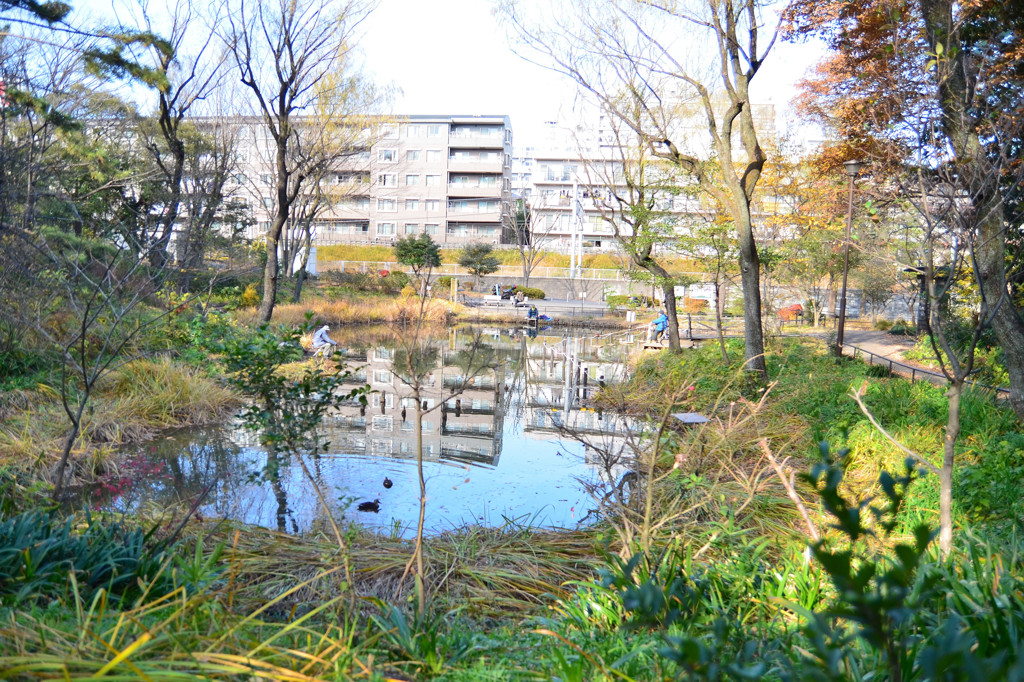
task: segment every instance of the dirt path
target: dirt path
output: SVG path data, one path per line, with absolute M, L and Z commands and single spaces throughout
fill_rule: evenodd
M 898 336 L 875 330 L 851 330 L 846 333 L 844 348 L 844 354 L 854 356 L 872 365 L 887 365 L 893 373 L 908 377 L 914 380 L 922 378 L 938 385 L 943 385 L 948 382 L 942 373 L 913 361 L 904 360 L 903 353 L 915 346 L 915 338 L 907 336 Z

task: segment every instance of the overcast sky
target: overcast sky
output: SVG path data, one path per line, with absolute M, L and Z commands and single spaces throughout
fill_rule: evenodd
M 492 3 L 487 0 L 381 0 L 379 7 L 366 23 L 362 46 L 368 66 L 380 82 L 390 82 L 401 90 L 395 101 L 394 114 L 509 114 L 517 147 L 539 143 L 545 121 L 558 120 L 563 112 L 570 113 L 578 97 L 573 83 L 559 75 L 521 59 L 512 52 L 491 11 Z M 755 82 L 753 97 L 757 103 L 775 103 L 781 110 L 795 94 L 794 84 L 821 54 L 816 46 L 777 44 Z

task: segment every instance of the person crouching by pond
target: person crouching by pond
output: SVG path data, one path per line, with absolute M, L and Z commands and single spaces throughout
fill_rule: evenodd
M 335 341 L 330 338 L 329 333 L 329 326 L 325 324 L 315 332 L 311 344 L 314 357 L 319 357 L 326 358 L 332 355 L 337 345 Z

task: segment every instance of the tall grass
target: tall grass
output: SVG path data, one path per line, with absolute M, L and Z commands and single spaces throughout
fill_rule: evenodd
M 317 299 L 306 303 L 279 305 L 274 308 L 273 321 L 281 324 L 298 325 L 304 323 L 307 312 L 312 312 L 315 319 L 328 324 L 352 324 L 399 323 L 413 319 L 419 314 L 419 299 L 401 297 L 392 300 L 354 301 Z M 426 323 L 432 325 L 448 325 L 464 307 L 438 299 L 432 299 L 426 303 L 424 314 Z M 256 310 L 238 312 L 238 320 L 251 325 L 256 322 Z
M 204 375 L 198 370 L 166 358 L 136 360 L 113 371 L 97 386 L 91 409 L 85 416 L 74 454 L 80 461 L 79 474 L 87 476 L 114 465 L 115 459 L 110 456 L 110 448 L 130 441 L 144 439 L 164 428 L 211 423 L 222 419 L 239 404 L 238 396 L 223 384 Z M 29 470 L 44 477 L 60 453 L 60 440 L 65 432 L 66 422 L 58 391 L 46 385 L 40 385 L 30 391 L 23 391 L 7 402 L 5 418 L 0 428 L 0 465 Z

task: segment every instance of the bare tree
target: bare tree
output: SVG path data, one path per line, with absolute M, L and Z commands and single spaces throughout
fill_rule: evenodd
M 368 145 L 362 134 L 368 122 L 366 110 L 378 103 L 376 95 L 356 70 L 351 52 L 359 27 L 375 6 L 367 0 L 273 0 L 266 2 L 234 1 L 231 5 L 224 37 L 244 85 L 251 91 L 254 110 L 264 132 L 256 140 L 258 147 L 263 143 L 273 159 L 273 213 L 266 235 L 267 258 L 259 320 L 269 322 L 274 308 L 279 276 L 279 245 L 284 227 L 292 215 L 291 209 L 311 178 L 318 178 L 325 167 L 359 150 L 359 144 Z M 326 117 L 337 122 L 330 126 L 316 125 Z
M 192 0 L 175 0 L 163 12 L 161 7 L 154 16 L 149 0 L 135 0 L 136 4 L 124 16 L 132 16 L 135 23 L 146 32 L 153 33 L 157 27 L 167 35 L 165 40 L 147 42 L 139 46 L 133 43 L 128 48 L 142 47 L 135 56 L 136 62 L 149 64 L 154 76 L 151 80 L 156 100 L 155 131 L 142 127 L 143 142 L 160 172 L 165 194 L 163 205 L 160 209 L 159 228 L 155 233 L 156 247 L 151 253 L 156 265 L 161 266 L 167 257 L 167 250 L 181 210 L 189 144 L 200 142 L 183 128 L 183 124 L 199 103 L 208 98 L 220 85 L 226 73 L 226 55 L 217 51 L 213 33 L 204 24 L 215 25 L 219 19 L 216 15 L 203 19 Z M 137 29 L 122 22 L 122 30 L 127 36 Z
M 506 235 L 510 236 L 519 252 L 522 265 L 523 279 L 523 286 L 529 286 L 530 277 L 534 269 L 543 259 L 547 253 L 545 246 L 550 241 L 550 235 L 539 231 L 536 224 L 537 217 L 530 204 L 525 198 L 516 199 L 512 212 L 505 213 L 502 217 L 503 225 Z
M 183 290 L 187 290 L 190 273 L 202 265 L 206 249 L 219 236 L 229 240 L 235 237 L 225 226 L 239 224 L 241 216 L 234 215 L 238 210 L 225 202 L 225 186 L 229 177 L 236 169 L 237 127 L 213 117 L 210 121 L 196 122 L 183 131 L 187 137 L 185 166 L 181 183 L 181 202 L 176 237 L 174 241 L 175 259 L 181 267 L 179 281 Z
M 606 224 L 610 226 L 621 248 L 633 265 L 645 274 L 643 279 L 661 290 L 668 322 L 669 346 L 674 353 L 680 351 L 679 328 L 675 292 L 676 280 L 658 259 L 655 248 L 671 247 L 677 236 L 677 224 L 670 211 L 665 210 L 665 201 L 671 202 L 675 187 L 672 176 L 672 166 L 652 156 L 646 144 L 636 138 L 633 125 L 619 122 L 629 109 L 629 105 L 616 103 L 617 116 L 612 118 L 613 158 L 585 161 L 590 186 L 600 186 L 604 191 L 593 192 L 593 200 Z M 633 102 L 631 111 L 635 122 L 645 108 L 643 102 Z
M 776 30 L 769 21 L 768 40 L 762 40 L 766 24 L 756 0 L 686 0 L 666 2 L 655 0 L 606 0 L 598 4 L 576 0 L 566 0 L 553 6 L 550 16 L 529 18 L 516 0 L 505 0 L 500 9 L 520 43 L 534 58 L 570 77 L 628 126 L 653 154 L 669 161 L 722 204 L 736 228 L 744 302 L 746 367 L 765 378 L 764 346 L 759 289 L 760 268 L 751 215 L 751 202 L 766 159 L 758 140 L 758 127 L 748 90 L 775 41 Z M 635 101 L 646 105 L 643 121 L 637 121 L 630 111 L 619 111 L 620 103 L 632 106 Z

